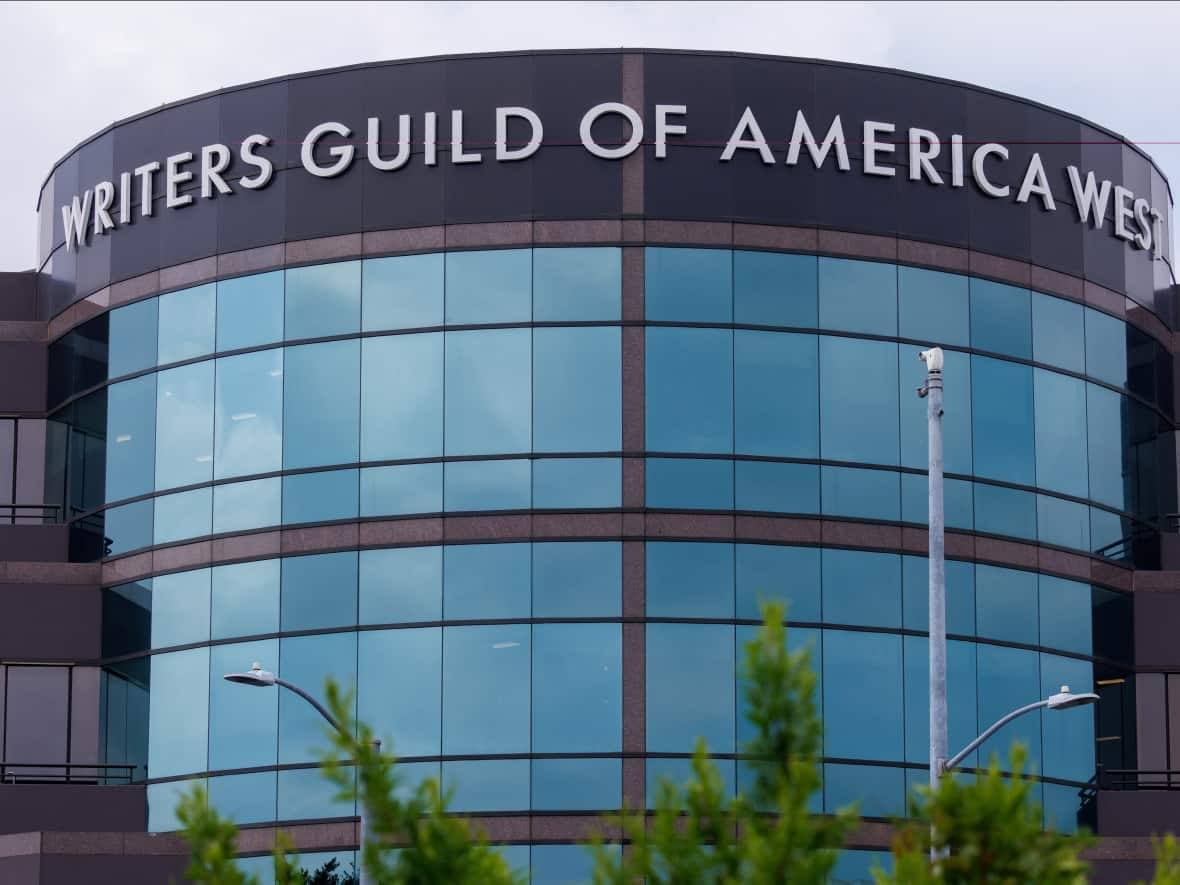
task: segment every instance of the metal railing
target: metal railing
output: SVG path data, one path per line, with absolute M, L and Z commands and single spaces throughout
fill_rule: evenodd
M 5 503 L 0 505 L 0 525 L 9 524 L 57 524 L 61 522 L 61 506 L 41 503 L 29 504 Z
M 0 762 L 0 785 L 8 784 L 59 783 L 105 785 L 124 785 L 133 783 L 137 766 L 133 763 L 52 763 Z
M 1103 769 L 1099 776 L 1098 785 L 1101 790 L 1180 790 L 1180 770 L 1119 769 Z

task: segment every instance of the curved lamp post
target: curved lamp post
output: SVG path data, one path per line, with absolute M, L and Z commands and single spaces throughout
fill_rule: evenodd
M 249 672 L 227 673 L 222 677 L 229 682 L 257 687 L 266 687 L 277 686 L 290 690 L 308 703 L 337 731 L 346 736 L 348 732 L 315 697 L 297 685 L 276 675 L 272 672 L 262 669 L 260 662 L 254 662 Z M 362 849 L 365 842 L 370 836 L 367 817 L 363 801 L 359 801 L 360 843 Z M 362 859 L 357 865 L 359 885 L 367 885 L 367 877 Z M 378 740 L 373 740 L 373 746 L 379 751 L 382 743 Z

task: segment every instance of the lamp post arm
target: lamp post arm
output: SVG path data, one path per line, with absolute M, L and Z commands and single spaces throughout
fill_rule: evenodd
M 298 695 L 306 701 L 337 731 L 348 738 L 348 733 L 342 726 L 318 700 L 297 685 L 279 677 L 275 677 L 275 684 L 291 691 Z
M 1009 712 L 990 726 L 958 753 L 944 762 L 942 768 L 943 772 L 950 772 L 965 758 L 974 750 L 1001 728 L 1009 722 L 1025 714 L 1049 705 L 1047 700 L 1040 700 Z

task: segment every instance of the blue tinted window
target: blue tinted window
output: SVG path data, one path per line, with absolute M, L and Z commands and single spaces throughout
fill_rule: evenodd
M 891 471 L 823 466 L 821 470 L 822 511 L 826 515 L 892 521 L 900 520 L 900 474 Z
M 207 361 L 160 372 L 157 377 L 155 487 L 159 489 L 208 482 L 212 476 L 213 452 L 214 361 Z
M 947 645 L 948 743 L 954 753 L 975 739 L 980 729 L 977 725 L 976 672 L 976 656 L 974 643 L 951 640 Z M 904 640 L 906 757 L 907 761 L 929 764 L 929 643 L 926 637 L 905 636 Z M 976 763 L 975 754 L 970 754 L 961 765 L 972 766 Z
M 972 399 L 974 471 L 977 475 L 1009 482 L 1031 485 L 1035 483 L 1032 372 L 1030 367 L 996 359 L 974 356 L 972 360 Z
M 216 639 L 237 636 L 275 632 L 279 630 L 280 562 L 277 558 L 245 563 L 217 566 L 212 569 L 212 608 L 211 615 L 212 637 Z M 276 662 L 273 658 L 264 665 L 273 668 Z
M 283 350 L 275 349 L 225 358 L 217 360 L 216 379 L 214 476 L 220 478 L 279 470 L 282 466 Z
M 669 781 L 681 790 L 682 799 L 685 785 L 694 777 L 691 758 L 648 758 L 646 767 L 647 807 L 655 808 L 661 784 L 665 781 Z M 735 759 L 711 759 L 712 763 L 720 776 L 723 794 L 728 797 L 735 796 L 736 782 Z
M 810 335 L 737 330 L 734 334 L 734 451 L 743 454 L 789 457 L 817 457 L 819 449 L 819 398 L 818 353 L 816 336 Z
M 318 767 L 279 771 L 278 776 L 277 818 L 281 820 L 290 820 L 304 818 L 318 819 L 351 816 L 355 816 L 355 803 L 337 799 L 338 788 L 325 778 Z M 303 855 L 301 861 L 315 867 L 322 862 L 323 854 Z M 297 702 L 302 699 L 292 698 Z
M 1089 585 L 1043 574 L 1038 576 L 1039 591 L 1040 631 L 1039 641 L 1041 645 L 1086 655 L 1092 654 L 1091 593 Z
M 449 620 L 463 620 L 529 618 L 531 606 L 531 566 L 530 545 L 525 543 L 446 546 L 444 553 L 444 615 Z
M 156 364 L 157 348 L 157 328 L 158 306 L 157 299 L 150 298 L 110 311 L 109 319 L 108 377 L 113 378 L 152 367 Z
M 970 342 L 970 330 L 968 280 L 966 276 L 904 266 L 898 266 L 899 336 L 933 344 L 967 346 Z
M 901 565 L 899 555 L 835 549 L 824 549 L 822 553 L 823 583 L 823 618 L 829 623 L 887 627 L 900 627 L 902 610 L 901 599 Z
M 106 501 L 113 501 L 152 492 L 154 471 L 156 383 L 156 375 L 147 375 L 132 380 L 111 385 L 107 391 L 108 414 L 106 452 Z
M 441 253 L 368 259 L 362 262 L 362 329 L 366 331 L 409 328 L 443 325 L 443 313 L 444 261 Z
M 208 802 L 232 822 L 238 825 L 276 820 L 277 773 L 270 771 L 210 778 L 208 782 Z
M 1085 371 L 1084 321 L 1082 305 L 1037 292 L 1032 292 L 1032 305 L 1033 360 L 1077 372 Z
M 354 462 L 358 460 L 360 348 L 358 340 L 349 340 L 286 348 L 284 360 L 284 468 L 294 468 Z
M 622 737 L 622 629 L 620 624 L 537 624 L 533 632 L 533 752 L 610 752 L 620 750 Z
M 443 333 L 428 333 L 364 339 L 362 344 L 361 419 L 361 459 L 366 461 L 429 457 L 441 455 L 443 448 Z
M 450 512 L 463 511 L 527 509 L 530 505 L 531 467 L 529 460 L 509 460 L 448 462 L 444 469 L 444 509 Z
M 729 460 L 690 458 L 650 458 L 645 462 L 646 504 L 651 507 L 682 509 L 732 509 L 734 498 L 734 462 Z
M 209 640 L 210 600 L 210 574 L 208 568 L 159 576 L 152 580 L 151 608 L 151 647 L 157 648 L 205 641 Z
M 445 358 L 446 372 L 445 420 L 446 430 L 445 451 L 450 455 L 507 453 L 529 451 L 531 442 L 531 332 L 527 328 L 446 333 Z
M 105 555 L 112 556 L 142 547 L 150 546 L 153 542 L 153 525 L 154 501 L 149 499 L 109 509 L 104 514 L 104 533 L 106 541 Z
M 820 336 L 821 452 L 824 459 L 889 464 L 897 464 L 899 457 L 897 345 L 892 343 Z
M 1126 327 L 1122 321 L 1091 308 L 1085 308 L 1086 373 L 1095 378 L 1120 387 L 1127 385 L 1128 364 Z
M 359 623 L 364 624 L 435 621 L 442 618 L 442 548 L 434 546 L 361 551 L 359 555 Z
M 981 728 L 985 728 L 1012 710 L 1041 699 L 1038 669 L 1038 653 L 1028 650 L 979 644 L 976 649 L 977 659 L 979 708 L 978 721 Z M 979 761 L 984 764 L 988 763 L 993 754 L 997 755 L 1006 769 L 1011 745 L 1018 740 L 1024 742 L 1029 751 L 1028 766 L 1041 771 L 1041 711 L 1036 710 L 1009 723 L 996 735 L 985 742 L 981 747 Z M 1059 711 L 1050 715 L 1061 715 Z
M 1047 495 L 1036 495 L 1037 519 L 1037 539 L 1044 543 L 1068 547 L 1081 550 L 1091 550 L 1089 507 L 1082 504 Z
M 342 552 L 283 558 L 282 566 L 281 630 L 288 631 L 347 626 L 355 624 L 357 616 L 357 552 Z
M 621 315 L 621 249 L 614 247 L 595 247 L 591 248 L 545 248 L 533 250 L 533 319 L 538 322 L 557 321 L 618 320 Z
M 345 334 L 357 331 L 360 325 L 361 277 L 361 261 L 346 261 L 293 268 L 286 270 L 285 318 L 285 336 L 287 340 Z
M 893 264 L 820 257 L 818 272 L 819 300 L 819 328 L 895 336 L 898 328 L 897 269 Z
M 739 510 L 810 514 L 819 513 L 820 495 L 819 467 L 814 465 L 781 463 L 758 461 L 737 461 L 734 466 L 735 480 L 735 507 Z
M 213 352 L 215 343 L 216 288 L 213 283 L 162 295 L 158 298 L 158 364 L 164 364 L 199 357 Z
M 593 758 L 589 759 L 535 759 L 532 763 L 532 809 L 539 811 L 586 811 L 618 809 L 621 805 L 621 759 Z M 572 849 L 589 857 L 584 845 L 559 847 Z M 538 881 L 535 850 L 534 846 L 533 884 Z M 583 863 L 587 879 L 589 863 Z M 544 881 L 565 881 L 549 879 Z
M 734 627 L 724 625 L 649 623 L 646 628 L 646 739 L 648 752 L 691 752 L 698 736 L 704 737 L 711 752 L 734 752 L 735 710 Z
M 282 518 L 281 509 L 282 482 L 279 477 L 232 483 L 215 486 L 213 490 L 213 533 L 237 532 L 279 524 Z
M 149 833 L 178 830 L 182 827 L 175 815 L 175 811 L 182 795 L 191 789 L 193 781 L 180 780 L 146 785 L 146 793 L 148 806 L 147 825 Z
M 1029 359 L 1032 355 L 1032 346 L 1030 294 L 1028 290 L 998 283 L 972 278 L 970 282 L 971 316 L 971 343 L 974 348 Z
M 528 809 L 529 803 L 529 759 L 512 759 L 508 760 L 478 760 L 444 761 L 442 765 L 442 785 L 444 790 L 455 789 L 450 810 L 456 812 L 481 812 Z
M 972 529 L 974 525 L 973 510 L 973 483 L 964 480 L 946 479 L 944 483 L 944 516 L 946 528 Z M 901 519 L 906 522 L 928 524 L 928 477 L 924 474 L 903 474 L 901 478 L 902 500 L 902 512 Z
M 734 321 L 738 323 L 807 328 L 816 328 L 818 321 L 817 292 L 817 258 L 813 256 L 739 250 L 733 253 L 734 291 Z
M 645 250 L 645 312 L 647 320 L 664 320 L 730 323 L 733 319 L 732 274 L 732 253 L 728 250 L 650 247 Z
M 945 563 L 946 602 L 946 621 L 948 634 L 975 635 L 975 592 L 974 563 L 948 559 Z M 926 557 L 903 556 L 903 626 L 907 629 L 928 631 L 929 565 Z
M 971 358 L 968 354 L 945 350 L 943 380 L 943 416 L 942 420 L 944 465 L 947 472 L 970 474 L 972 469 Z M 925 365 L 916 358 L 917 349 L 903 346 L 899 348 L 901 459 L 902 465 L 926 470 L 928 463 L 928 400 L 917 396 L 917 389 L 925 384 L 926 376 Z
M 1085 498 L 1088 490 L 1088 475 L 1086 445 L 1086 405 L 1085 382 L 1043 369 L 1034 369 L 1036 461 L 1037 486 Z
M 442 674 L 441 627 L 378 631 L 364 631 L 358 634 L 358 717 L 372 727 L 376 736 L 383 741 L 383 751 L 401 756 L 427 756 L 440 754 L 441 697 L 440 690 Z
M 443 511 L 442 494 L 443 464 L 436 463 L 364 468 L 360 470 L 360 513 L 361 517 L 423 513 L 437 513 Z
M 280 691 L 259 689 L 226 681 L 222 674 L 247 671 L 255 661 L 271 671 L 278 665 L 279 640 L 270 640 L 214 646 L 210 651 L 208 682 L 210 697 L 209 732 L 209 769 L 218 770 L 273 765 L 277 759 L 278 707 Z M 319 686 L 306 686 L 310 690 Z
M 530 744 L 530 668 L 531 651 L 530 630 L 528 625 L 445 627 L 443 641 L 443 754 L 487 754 L 528 752 Z M 527 802 L 527 760 L 524 779 Z
M 149 724 L 148 776 L 154 778 L 207 770 L 207 736 L 209 681 L 209 647 L 151 656 Z
M 615 451 L 621 447 L 621 374 L 620 329 L 605 328 L 538 328 L 533 333 L 533 403 L 534 417 L 533 450 L 546 452 Z
M 190 491 L 156 497 L 153 525 L 153 543 L 159 545 L 210 534 L 212 511 L 212 489 L 207 487 Z
M 820 552 L 817 548 L 795 547 L 753 544 L 737 544 L 736 549 L 736 617 L 761 619 L 760 602 L 778 601 L 787 603 L 786 615 L 789 621 L 805 621 L 818 622 L 820 618 Z
M 733 333 L 729 330 L 649 328 L 646 333 L 646 443 L 650 451 L 714 452 L 733 452 Z
M 975 529 L 980 532 L 1006 535 L 1033 540 L 1037 538 L 1037 512 L 1036 497 L 1033 493 L 977 482 L 974 487 Z
M 903 759 L 902 682 L 902 636 L 830 630 L 824 630 L 823 642 L 824 754 L 831 757 L 897 760 Z M 864 728 L 867 722 L 874 724 L 872 728 Z
M 1087 384 L 1087 447 L 1089 458 L 1089 494 L 1092 499 L 1119 509 L 1129 509 L 1133 482 L 1131 478 L 1130 457 L 1125 426 L 1127 422 L 1128 402 L 1123 396 L 1094 384 Z
M 331 676 L 343 691 L 354 691 L 356 686 L 357 634 L 352 632 L 340 633 L 282 638 L 280 642 L 280 661 L 277 674 L 303 688 L 324 703 L 326 680 Z M 321 752 L 329 746 L 328 727 L 317 711 L 302 698 L 289 691 L 279 692 L 279 763 L 319 761 Z M 321 781 L 327 782 L 318 768 L 309 770 Z M 329 815 L 300 813 L 294 817 L 316 817 Z M 336 788 L 329 785 L 328 795 L 334 795 Z M 282 785 L 280 781 L 280 804 L 282 795 Z
M 445 258 L 446 288 L 445 315 L 447 324 L 527 322 L 531 319 L 532 253 L 527 248 L 491 251 L 448 252 Z
M 978 632 L 981 637 L 1031 644 L 1037 643 L 1037 575 L 1033 572 L 1021 571 L 980 564 L 976 569 L 976 580 Z
M 846 765 L 829 763 L 824 765 L 823 782 L 825 812 L 832 814 L 855 803 L 857 814 L 862 816 L 892 818 L 904 815 L 906 794 L 904 769 L 891 767 Z
M 739 749 L 745 749 L 757 733 L 757 727 L 748 719 L 749 707 L 748 691 L 749 686 L 743 669 L 750 643 L 759 641 L 759 628 L 752 625 L 738 625 L 736 629 L 736 648 L 738 681 L 737 690 L 737 737 Z M 816 675 L 816 681 L 813 699 L 817 712 L 822 708 L 822 662 L 820 658 L 821 640 L 821 630 L 817 628 L 799 627 L 788 624 L 786 635 L 786 650 L 791 653 L 803 651 L 808 665 Z M 818 799 L 813 796 L 817 812 L 819 804 Z M 739 777 L 752 772 L 742 772 L 739 768 Z M 794 619 L 788 611 L 788 620 Z
M 289 475 L 282 478 L 282 500 L 283 524 L 290 524 L 331 521 L 356 518 L 358 511 L 358 471 L 353 469 Z
M 1043 824 L 1046 829 L 1052 828 L 1063 833 L 1075 833 L 1079 826 L 1082 801 L 1081 792 L 1077 786 L 1072 786 L 1042 783 L 1044 813 Z
M 622 546 L 619 542 L 585 541 L 536 543 L 532 545 L 532 615 L 539 618 L 582 617 L 608 617 L 621 615 Z
M 1042 716 L 1042 732 L 1043 750 L 1042 773 L 1046 776 L 1083 782 L 1090 781 L 1095 776 L 1095 738 L 1094 729 L 1095 715 L 1092 707 L 1082 707 L 1054 711 Z M 1094 690 L 1093 666 L 1092 662 L 1041 653 L 1041 698 L 1048 697 L 1066 687 L 1075 692 L 1089 692 Z
M 734 618 L 734 548 L 732 544 L 687 542 L 648 542 L 646 546 L 646 605 L 648 616 L 660 617 Z
M 217 351 L 224 351 L 256 346 L 280 341 L 283 337 L 284 315 L 284 275 L 282 270 L 221 281 L 217 285 L 216 323 L 217 327 Z
M 840 850 L 837 861 L 832 873 L 831 885 L 864 885 L 873 881 L 872 872 L 874 867 L 879 866 L 888 873 L 893 871 L 892 857 L 888 852 L 882 851 L 854 850 Z
M 620 459 L 585 458 L 581 459 L 540 459 L 533 461 L 533 507 L 539 509 L 593 508 L 621 507 L 622 463 Z

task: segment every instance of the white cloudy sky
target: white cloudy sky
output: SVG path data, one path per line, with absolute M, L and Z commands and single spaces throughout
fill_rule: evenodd
M 0 2 L 0 213 L 0 270 L 30 268 L 35 260 L 34 211 L 38 186 L 54 161 L 83 138 L 111 122 L 159 104 L 224 86 L 291 72 L 380 59 L 484 50 L 633 46 L 750 51 L 841 60 L 896 67 L 968 81 L 1022 95 L 1086 116 L 1144 145 L 1180 188 L 1180 144 L 1179 116 L 1180 58 L 1174 43 L 1180 24 L 1180 4 L 1086 3 L 572 3 L 131 3 L 31 4 Z

